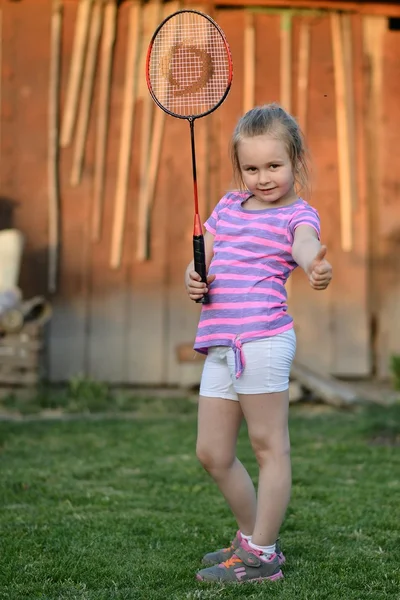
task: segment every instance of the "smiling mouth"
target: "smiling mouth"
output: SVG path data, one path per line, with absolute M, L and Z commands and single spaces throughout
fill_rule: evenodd
M 263 189 L 259 188 L 259 191 L 262 192 L 267 192 L 272 191 L 277 188 L 271 188 Z

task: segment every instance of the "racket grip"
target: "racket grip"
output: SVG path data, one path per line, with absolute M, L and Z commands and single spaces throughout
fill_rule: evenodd
M 202 282 L 207 284 L 207 275 L 205 254 L 204 239 L 203 234 L 198 236 L 193 236 L 194 265 L 195 270 L 201 277 Z M 196 300 L 197 303 L 208 304 L 209 302 L 209 298 L 208 294 L 204 294 L 202 298 Z

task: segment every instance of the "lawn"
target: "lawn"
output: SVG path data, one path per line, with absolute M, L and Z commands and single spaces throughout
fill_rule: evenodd
M 101 420 L 78 418 L 68 421 L 0 422 L 1 496 L 1 541 L 0 598 L 15 600 L 33 599 L 82 600 L 187 600 L 202 599 L 361 600 L 400 599 L 400 406 L 349 412 L 309 410 L 297 405 L 291 409 L 293 472 L 292 499 L 282 531 L 282 543 L 287 559 L 282 582 L 221 587 L 195 581 L 202 554 L 228 543 L 236 528 L 225 504 L 194 456 L 196 425 L 194 404 L 186 403 L 184 414 L 174 415 L 170 409 L 132 418 L 122 415 Z M 256 467 L 244 428 L 240 436 L 239 455 L 256 479 Z

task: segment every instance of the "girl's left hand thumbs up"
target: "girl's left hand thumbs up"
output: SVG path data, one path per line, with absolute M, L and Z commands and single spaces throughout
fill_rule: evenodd
M 332 268 L 331 264 L 327 261 L 325 257 L 327 253 L 327 247 L 324 245 L 322 245 L 319 250 L 317 254 L 310 264 L 308 271 L 308 275 L 311 287 L 316 290 L 324 290 L 329 284 L 332 278 Z

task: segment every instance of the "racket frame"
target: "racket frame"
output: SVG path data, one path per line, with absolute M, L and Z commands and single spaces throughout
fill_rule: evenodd
M 224 101 L 229 93 L 232 84 L 233 72 L 232 55 L 225 34 L 219 26 L 209 15 L 193 9 L 183 9 L 177 11 L 165 18 L 155 30 L 150 41 L 146 58 L 146 80 L 148 88 L 153 100 L 159 108 L 169 115 L 173 117 L 189 121 L 190 131 L 193 184 L 194 204 L 195 209 L 193 235 L 193 243 L 194 265 L 195 270 L 200 276 L 203 283 L 207 284 L 207 271 L 203 230 L 199 213 L 196 158 L 194 128 L 194 121 L 199 118 L 205 117 L 215 111 Z M 217 103 L 208 110 L 202 113 L 194 115 L 183 115 L 175 113 L 163 106 L 154 93 L 150 78 L 150 61 L 154 42 L 159 32 L 169 20 L 183 13 L 189 13 L 196 14 L 206 19 L 213 25 L 220 35 L 226 50 L 229 68 L 228 77 L 228 81 L 225 92 Z M 202 298 L 196 300 L 197 303 L 208 304 L 209 300 L 208 294 L 204 294 Z

